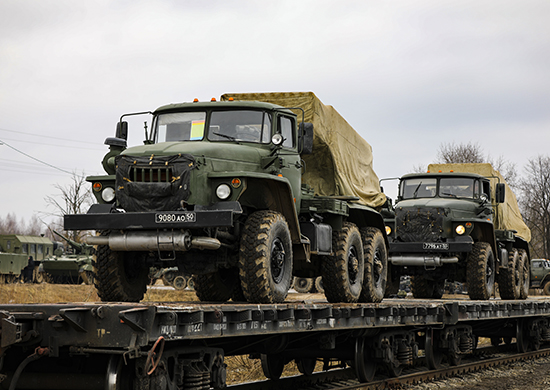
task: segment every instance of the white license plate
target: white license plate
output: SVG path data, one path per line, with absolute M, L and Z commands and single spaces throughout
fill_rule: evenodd
M 157 213 L 155 216 L 155 223 L 161 224 L 166 223 L 196 222 L 196 214 L 193 212 L 179 212 L 177 213 Z
M 426 250 L 448 250 L 449 248 L 449 244 L 447 243 L 425 243 L 427 242 L 423 243 L 423 249 Z

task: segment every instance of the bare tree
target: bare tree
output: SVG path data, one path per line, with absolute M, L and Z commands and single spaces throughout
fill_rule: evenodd
M 527 174 L 520 181 L 519 186 L 522 192 L 520 200 L 523 216 L 528 226 L 531 230 L 532 238 L 530 243 L 532 253 L 531 258 L 550 258 L 550 157 L 539 155 L 537 158 L 530 159 L 525 169 Z
M 72 175 L 72 183 L 66 186 L 56 184 L 55 187 L 61 194 L 60 200 L 56 197 L 52 196 L 48 196 L 45 198 L 46 202 L 54 207 L 57 211 L 53 215 L 61 217 L 68 214 L 79 214 L 84 212 L 87 207 L 92 203 L 92 196 L 89 187 L 89 183 L 85 182 L 85 176 L 74 173 Z M 77 242 L 80 242 L 80 232 L 74 231 L 68 232 L 69 238 Z
M 18 223 L 16 216 L 12 213 L 8 213 L 0 222 L 0 234 L 24 234 L 24 223 L 22 220 Z
M 483 151 L 477 143 L 468 142 L 467 144 L 456 144 L 452 142 L 450 143 L 442 143 L 440 145 L 436 159 L 436 163 L 442 163 L 446 164 L 451 163 L 480 163 L 487 162 L 483 155 Z

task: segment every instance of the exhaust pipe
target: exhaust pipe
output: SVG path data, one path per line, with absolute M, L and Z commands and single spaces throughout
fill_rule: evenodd
M 112 251 L 168 251 L 183 252 L 192 249 L 197 249 L 216 250 L 221 246 L 221 242 L 215 238 L 207 237 L 192 237 L 188 231 L 178 232 L 134 231 L 121 232 L 119 231 L 114 231 L 108 236 L 91 236 L 86 238 L 86 243 L 93 245 L 107 245 Z
M 390 256 L 389 260 L 392 264 L 400 266 L 418 266 L 437 267 L 446 264 L 454 263 L 458 263 L 459 261 L 458 257 L 455 256 L 451 257 L 442 257 L 436 256 L 432 257 L 416 256 Z

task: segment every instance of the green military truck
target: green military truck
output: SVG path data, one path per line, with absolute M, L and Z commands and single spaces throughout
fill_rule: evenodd
M 494 295 L 496 283 L 502 299 L 523 299 L 527 298 L 530 282 L 530 268 L 529 251 L 530 231 L 522 219 L 515 196 L 501 175 L 488 164 L 431 164 L 428 168 L 428 173 L 407 174 L 400 178 L 398 197 L 395 206 L 395 235 L 390 247 L 391 278 L 395 279 L 402 275 L 411 275 L 411 288 L 415 298 L 441 298 L 446 280 L 450 282 L 465 282 L 471 299 L 485 300 Z
M 260 303 L 283 302 L 295 276 L 313 278 L 322 275 L 326 298 L 332 302 L 379 302 L 383 298 L 386 282 L 388 245 L 383 219 L 378 210 L 386 201 L 372 167 L 372 151 L 370 146 L 332 107 L 322 104 L 312 92 L 301 93 L 225 94 L 220 101 L 182 103 L 163 106 L 152 112 L 123 115 L 117 125 L 116 137 L 105 140 L 110 149 L 102 162 L 107 175 L 88 177 L 98 202 L 86 214 L 66 215 L 64 221 L 65 230 L 94 230 L 100 234 L 88 237 L 87 242 L 96 246 L 95 284 L 102 301 L 140 301 L 146 289 L 150 267 L 164 268 L 177 266 L 180 271 L 193 275 L 196 294 L 203 301 L 244 300 Z M 143 145 L 127 148 L 128 127 L 124 117 L 151 113 L 152 120 Z
M 52 241 L 48 238 L 40 236 L 22 235 L 16 234 L 10 234 L 6 235 L 0 235 L 0 283 L 11 283 L 16 281 L 21 275 L 27 273 L 25 280 L 39 283 L 43 281 L 42 275 L 38 271 L 40 263 L 46 258 L 53 255 L 54 246 Z
M 531 288 L 537 288 L 542 289 L 545 295 L 550 295 L 550 261 L 546 259 L 531 259 Z

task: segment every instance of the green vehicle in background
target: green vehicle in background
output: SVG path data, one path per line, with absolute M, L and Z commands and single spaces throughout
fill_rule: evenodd
M 151 112 L 123 115 L 118 123 L 116 137 L 105 140 L 111 151 L 102 160 L 107 175 L 88 177 L 98 202 L 85 214 L 65 215 L 64 230 L 95 230 L 100 235 L 87 237 L 88 244 L 96 245 L 95 284 L 102 301 L 140 301 L 145 293 L 151 267 L 162 268 L 176 267 L 185 274 L 192 274 L 196 293 L 200 300 L 225 302 L 230 299 L 260 303 L 282 302 L 286 297 L 294 276 L 310 278 L 322 277 L 326 297 L 331 302 L 379 302 L 383 299 L 386 282 L 388 242 L 380 209 L 386 201 L 372 167 L 372 148 L 332 107 L 323 105 L 313 93 L 289 93 L 227 94 L 219 101 L 170 104 Z M 144 145 L 127 148 L 128 126 L 123 117 L 152 113 L 150 130 L 146 128 Z
M 531 259 L 531 288 L 538 288 L 542 289 L 545 295 L 550 295 L 550 261 L 546 259 Z
M 43 275 L 37 271 L 42 261 L 46 258 L 53 255 L 54 245 L 52 241 L 45 237 L 13 234 L 11 235 L 0 235 L 0 283 L 12 283 L 22 278 L 27 282 L 34 282 L 39 283 L 43 282 Z
M 56 242 L 54 244 L 55 248 L 52 256 L 43 259 L 40 266 L 40 272 L 45 280 L 50 283 L 67 284 L 93 284 L 93 246 L 82 243 L 78 243 L 65 237 L 54 230 L 54 233 L 60 237 L 66 242 L 70 249 L 65 253 L 64 244 Z

